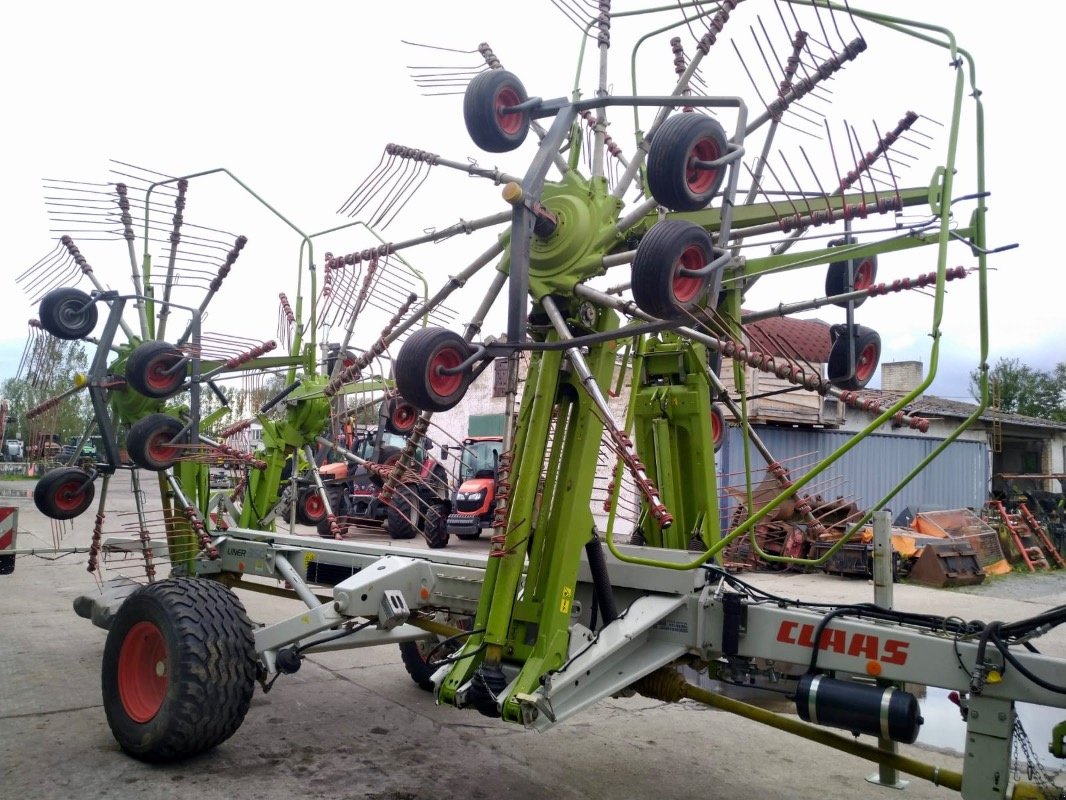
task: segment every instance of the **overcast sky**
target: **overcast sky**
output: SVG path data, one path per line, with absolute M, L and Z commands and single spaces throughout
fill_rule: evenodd
M 45 206 L 46 178 L 107 182 L 112 158 L 173 176 L 225 167 L 305 233 L 353 221 L 335 213 L 350 193 L 378 164 L 387 141 L 423 148 L 462 163 L 469 157 L 521 176 L 532 150 L 495 156 L 478 152 L 464 132 L 460 96 L 425 97 L 412 76 L 443 68 L 477 67 L 479 56 L 411 47 L 404 40 L 469 51 L 485 40 L 533 96 L 556 97 L 569 93 L 581 34 L 552 3 L 451 2 L 359 3 L 189 2 L 175 6 L 138 2 L 46 2 L 25 4 L 0 33 L 0 67 L 5 75 L 2 215 L 6 265 L 0 287 L 0 378 L 14 374 L 35 309 L 15 279 L 55 247 Z M 975 57 L 987 128 L 989 246 L 1019 242 L 1020 248 L 990 258 L 991 362 L 1009 356 L 1046 370 L 1062 359 L 1062 288 L 1053 201 L 1040 195 L 1038 185 L 1057 185 L 1063 169 L 1050 133 L 1058 127 L 1035 101 L 1052 93 L 1055 26 L 989 2 L 900 0 L 868 5 L 949 28 Z M 264 338 L 274 335 L 278 291 L 295 297 L 300 238 L 222 177 L 193 181 L 187 215 L 199 223 L 250 239 L 208 320 L 236 335 Z M 909 108 L 945 124 L 949 118 L 943 87 L 951 80 L 945 52 L 897 39 L 883 41 L 862 24 L 871 46 L 831 91 L 834 113 L 854 111 L 853 125 L 892 124 Z M 438 167 L 383 236 L 399 239 L 504 209 L 496 187 Z M 967 373 L 977 365 L 976 277 L 949 287 L 940 368 L 932 393 L 967 399 Z M 883 360 L 929 360 L 931 298 L 912 295 L 864 305 L 859 318 L 883 336 Z M 492 242 L 491 232 L 416 249 L 408 257 L 434 288 Z M 729 28 L 750 68 L 759 66 L 751 27 L 781 25 L 774 4 L 748 0 L 738 7 Z M 129 288 L 130 265 L 124 248 L 75 237 L 99 277 L 115 289 Z M 713 51 L 701 72 L 713 94 L 751 96 L 751 85 L 737 75 L 737 57 L 731 45 Z M 618 19 L 612 56 L 612 91 L 628 94 L 632 26 Z M 660 49 L 641 70 L 641 92 L 661 92 L 673 76 L 670 57 Z M 377 242 L 364 228 L 325 237 L 316 253 L 358 251 Z M 935 270 L 934 253 L 928 247 L 904 264 L 882 265 L 881 281 Z M 768 280 L 762 305 L 818 296 L 820 282 L 774 289 Z M 612 112 L 612 134 L 631 153 L 633 121 L 622 110 Z M 972 126 L 960 151 L 960 182 L 973 180 Z M 476 286 L 454 304 L 462 321 L 479 298 Z M 976 266 L 966 247 L 955 246 L 947 266 Z M 926 185 L 932 171 L 916 168 L 901 184 Z M 788 37 L 771 30 L 779 54 L 787 51 Z M 819 315 L 831 322 L 842 321 L 840 308 Z M 800 135 L 804 148 L 817 150 L 817 139 Z M 615 3 L 616 10 L 637 8 L 633 3 Z

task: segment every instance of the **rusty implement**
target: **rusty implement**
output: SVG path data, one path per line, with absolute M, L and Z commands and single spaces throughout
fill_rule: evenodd
M 965 541 L 950 541 L 929 542 L 923 546 L 910 569 L 908 581 L 922 585 L 939 588 L 946 588 L 978 584 L 984 582 L 986 573 L 979 564 L 977 553 L 972 544 Z

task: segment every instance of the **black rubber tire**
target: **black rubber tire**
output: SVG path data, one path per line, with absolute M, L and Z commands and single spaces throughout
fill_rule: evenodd
M 184 424 L 176 418 L 164 413 L 154 413 L 144 417 L 133 424 L 127 436 L 126 448 L 130 459 L 134 464 L 149 471 L 158 472 L 170 468 L 181 458 L 182 450 L 181 446 L 170 447 L 166 446 L 184 429 Z
M 398 447 L 390 445 L 383 445 L 379 453 L 373 458 L 368 459 L 369 461 L 386 466 L 394 464 L 398 461 L 402 454 L 402 449 Z M 369 478 L 372 483 L 380 488 L 384 483 L 384 479 L 379 477 L 375 473 L 370 473 Z
M 74 518 L 85 512 L 94 500 L 95 488 L 87 471 L 77 467 L 58 467 L 47 472 L 38 480 L 34 488 L 33 498 L 36 508 L 44 515 L 52 519 L 63 520 Z
M 119 608 L 111 624 L 105 644 L 102 666 L 102 702 L 112 732 L 124 752 L 145 762 L 171 762 L 210 750 L 233 735 L 244 720 L 254 691 L 256 660 L 251 623 L 238 596 L 220 583 L 202 578 L 177 578 L 147 584 L 130 595 Z M 152 681 L 162 663 L 166 682 Z
M 659 204 L 676 211 L 693 211 L 706 207 L 718 192 L 726 174 L 726 167 L 719 167 L 712 170 L 690 167 L 691 160 L 714 161 L 727 154 L 728 138 L 722 125 L 712 118 L 698 113 L 682 113 L 667 118 L 654 134 L 650 146 L 647 161 L 648 189 Z
M 482 529 L 480 521 L 479 521 L 474 528 L 472 532 L 461 534 L 455 534 L 460 540 L 471 541 L 479 539 L 481 535 Z
M 340 526 L 342 532 L 347 528 L 349 520 L 345 519 L 350 516 L 350 505 L 347 498 L 348 490 L 346 484 L 327 487 L 327 493 L 332 511 Z M 320 537 L 334 539 L 328 516 L 324 516 L 316 525 L 316 531 Z
M 854 330 L 849 332 L 845 324 L 831 327 L 832 346 L 827 367 L 827 378 L 831 384 L 843 390 L 856 391 L 865 387 L 875 374 L 881 354 L 881 341 L 879 335 L 872 329 L 863 326 L 855 325 Z M 855 365 L 851 365 L 851 340 L 854 340 Z
M 524 87 L 515 75 L 503 69 L 490 69 L 475 76 L 469 83 L 464 94 L 463 111 L 466 128 L 474 144 L 482 150 L 495 153 L 510 152 L 520 147 L 528 134 L 530 117 L 528 111 L 502 115 L 500 109 L 525 102 L 528 98 Z
M 125 372 L 125 378 L 130 387 L 142 395 L 153 398 L 165 398 L 176 394 L 184 385 L 188 370 L 188 364 L 170 372 L 186 355 L 178 348 L 164 341 L 152 340 L 143 343 L 134 349 L 128 357 Z
M 435 688 L 431 679 L 438 667 L 430 664 L 428 660 L 431 654 L 435 660 L 443 660 L 457 652 L 461 645 L 461 641 L 457 640 L 440 645 L 441 639 L 434 641 L 424 640 L 399 643 L 402 662 L 408 674 L 417 685 L 424 690 L 432 692 Z M 472 630 L 472 620 L 467 617 L 456 618 L 445 615 L 444 622 L 465 630 Z M 438 612 L 436 619 L 440 619 L 443 612 Z
M 724 444 L 726 437 L 726 424 L 724 414 L 720 407 L 716 404 L 712 404 L 711 408 L 712 426 L 712 439 L 714 452 L 718 452 Z
M 875 254 L 862 259 L 855 259 L 833 262 L 828 265 L 825 283 L 825 293 L 827 297 L 845 293 L 849 291 L 847 287 L 848 275 L 848 265 L 853 263 L 853 287 L 851 291 L 866 290 L 876 282 L 877 270 L 877 259 Z M 865 295 L 851 302 L 854 308 L 861 306 L 867 299 Z M 844 308 L 848 305 L 847 301 L 838 301 L 833 304 Z
M 401 487 L 396 491 L 387 509 L 386 522 L 386 529 L 391 539 L 412 539 L 419 536 L 423 518 L 418 501 L 412 502 L 412 496 L 407 489 Z
M 653 226 L 638 244 L 631 271 L 633 297 L 638 306 L 646 312 L 662 319 L 681 319 L 703 299 L 712 280 L 710 276 L 701 278 L 679 276 L 680 268 L 699 269 L 714 259 L 711 236 L 701 227 L 685 220 L 665 220 Z M 708 299 L 707 305 L 713 307 L 717 301 L 717 296 Z M 720 286 L 720 278 L 712 282 Z
M 395 360 L 395 381 L 400 394 L 417 408 L 435 412 L 446 411 L 457 405 L 464 397 L 471 380 L 470 370 L 444 376 L 437 371 L 442 368 L 454 368 L 467 359 L 471 352 L 471 346 L 458 333 L 442 328 L 422 328 L 412 333 L 404 342 Z
M 72 287 L 61 287 L 48 292 L 41 300 L 38 311 L 41 325 L 46 331 L 58 338 L 66 340 L 77 340 L 89 335 L 95 329 L 98 319 L 98 311 L 95 303 L 87 293 Z
M 296 515 L 296 521 L 300 524 L 314 526 L 327 518 L 326 509 L 319 496 L 316 487 L 310 486 L 300 490 L 297 496 Z
M 450 537 L 447 525 L 447 520 L 450 506 L 446 503 L 432 503 L 426 510 L 423 519 L 423 535 L 430 549 L 440 549 L 446 547 Z
M 401 436 L 407 436 L 413 431 L 419 415 L 416 407 L 400 397 L 393 397 L 386 401 L 385 408 L 385 429 L 389 432 Z
M 15 569 L 15 554 L 7 554 L 5 555 L 0 555 L 0 576 L 12 574 Z

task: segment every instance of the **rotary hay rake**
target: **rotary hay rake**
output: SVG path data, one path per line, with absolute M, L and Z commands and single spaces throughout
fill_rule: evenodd
M 123 435 L 133 469 L 158 471 L 167 501 L 157 526 L 167 538 L 163 548 L 139 504 L 136 536 L 103 540 L 99 515 L 92 546 L 107 553 L 167 554 L 173 575 L 135 590 L 109 582 L 77 605 L 109 632 L 103 672 L 109 724 L 124 749 L 145 760 L 172 760 L 210 749 L 239 729 L 257 679 L 266 690 L 316 648 L 398 643 L 411 675 L 444 703 L 544 730 L 608 695 L 629 692 L 723 704 L 679 679 L 679 663 L 744 682 L 782 678 L 758 660 L 811 664 L 794 688 L 803 718 L 898 741 L 913 741 L 920 723 L 914 698 L 895 689 L 827 677 L 823 671 L 962 689 L 971 712 L 966 769 L 951 775 L 876 748 L 831 742 L 981 798 L 1004 796 L 1016 698 L 1062 706 L 1054 661 L 1009 649 L 1063 616 L 1062 609 L 1001 628 L 867 607 L 825 610 L 760 594 L 719 567 L 727 549 L 741 542 L 771 564 L 824 564 L 898 489 L 860 513 L 843 502 L 846 534 L 816 560 L 763 550 L 755 528 L 784 506 L 813 533 L 825 526 L 809 499 L 819 477 L 856 442 L 887 422 L 925 432 L 928 422 L 906 411 L 936 372 L 946 284 L 977 272 L 982 377 L 986 358 L 984 184 L 981 105 L 970 57 L 945 30 L 824 2 L 683 4 L 667 9 L 619 10 L 559 1 L 558 9 L 581 31 L 579 71 L 569 96 L 535 97 L 487 44 L 463 53 L 466 65 L 417 68 L 415 82 L 429 94 L 462 93 L 465 129 L 480 150 L 529 164 L 520 175 L 394 143 L 340 208 L 364 232 L 374 245 L 324 257 L 319 291 L 312 236 L 300 233 L 301 273 L 311 277 L 309 315 L 298 283 L 295 303 L 282 294 L 279 333 L 290 355 L 267 358 L 273 342 L 209 352 L 203 313 L 244 246 L 244 237 L 211 242 L 217 265 L 179 259 L 184 192 L 195 176 L 150 179 L 141 206 L 148 241 L 159 186 L 172 193 L 171 254 L 162 280 L 134 255 L 129 191 L 118 183 L 119 227 L 111 203 L 98 213 L 129 246 L 134 293 L 105 291 L 69 242 L 24 281 L 41 296 L 41 325 L 55 336 L 89 339 L 100 306 L 108 316 L 86 381 L 106 454 L 89 470 L 68 466 L 44 477 L 37 504 L 53 516 L 75 516 L 91 503 L 93 482 L 128 466 L 117 450 Z M 417 451 L 490 364 L 508 364 L 495 516 L 487 559 L 350 543 L 323 477 L 323 449 L 374 476 L 383 501 L 434 544 L 449 511 L 449 498 L 417 478 Z M 747 412 L 749 370 L 765 372 L 792 389 L 835 398 L 871 419 L 849 444 L 794 473 L 763 444 Z M 881 358 L 877 331 L 854 321 L 860 304 L 917 288 L 930 295 L 930 376 L 912 392 L 887 407 L 863 393 Z M 441 168 L 502 185 L 505 210 L 394 241 L 380 238 Z M 888 87 L 862 65 L 874 55 L 869 43 L 894 40 L 930 49 L 943 71 L 949 118 L 940 126 L 904 105 L 887 113 Z M 221 376 L 266 368 L 283 375 L 256 410 L 214 438 L 203 432 L 225 414 L 202 403 Z M 754 329 L 760 319 L 841 307 L 845 322 L 832 326 L 826 375 L 787 340 Z M 432 293 L 402 252 L 484 230 L 494 238 Z M 183 672 L 170 637 L 180 595 L 195 596 L 195 613 L 180 623 L 227 631 L 224 655 L 195 675 Z M 260 585 L 283 579 L 308 609 L 252 632 L 239 599 L 220 584 Z M 319 540 L 280 531 L 285 465 L 292 490 L 302 472 L 325 514 Z M 752 464 L 740 499 L 720 498 L 714 453 L 727 421 L 741 429 Z M 387 465 L 354 452 L 346 423 L 367 407 L 407 438 Z M 624 29 L 635 31 L 630 95 L 614 93 L 608 57 Z M 935 270 L 878 283 L 878 259 L 935 252 Z M 843 97 L 877 93 L 880 117 L 866 135 L 827 108 L 859 109 Z M 708 81 L 702 67 L 725 64 L 729 46 L 755 100 L 717 92 L 729 69 Z M 968 80 L 976 148 L 972 172 L 955 164 Z M 210 459 L 230 459 L 238 486 L 222 500 L 205 489 Z M 212 709 L 209 727 L 180 725 L 173 696 L 197 696 Z M 461 327 L 443 303 L 488 271 L 484 296 L 465 305 Z M 223 443 L 249 429 L 253 417 L 263 431 L 262 447 L 251 454 Z M 616 132 L 615 109 L 633 113 L 635 145 L 627 151 Z M 504 336 L 482 336 L 497 300 L 506 308 Z M 980 413 L 980 408 L 904 478 L 912 479 Z M 650 70 L 645 48 L 658 43 L 674 70 Z M 592 91 L 580 91 L 587 49 L 598 55 Z M 665 77 L 661 94 L 639 94 L 636 75 Z M 175 345 L 164 339 L 169 315 L 187 316 Z M 178 301 L 180 271 L 204 297 Z M 952 242 L 975 264 L 948 268 Z M 319 355 L 318 339 L 331 327 L 344 333 Z M 778 292 L 766 310 L 749 308 L 762 290 Z M 96 287 L 89 295 L 68 284 L 79 273 Z M 969 176 L 974 191 L 956 195 L 956 174 Z M 314 584 L 333 585 L 332 602 L 320 602 Z M 374 307 L 388 318 L 373 326 L 365 314 Z M 624 521 L 636 546 L 618 543 Z

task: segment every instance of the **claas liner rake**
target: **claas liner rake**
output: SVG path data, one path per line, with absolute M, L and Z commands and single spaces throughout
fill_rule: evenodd
M 725 549 L 742 539 L 765 561 L 806 566 L 824 563 L 889 502 L 894 492 L 846 520 L 847 533 L 817 560 L 763 552 L 754 529 L 783 505 L 815 535 L 821 522 L 807 499 L 813 482 L 851 446 L 829 453 L 797 476 L 774 457 L 747 418 L 746 370 L 763 370 L 797 391 L 835 397 L 870 420 L 851 443 L 889 422 L 924 433 L 929 423 L 906 410 L 935 374 L 947 283 L 976 273 L 982 394 L 986 392 L 986 238 L 981 103 L 972 61 L 948 31 L 829 3 L 726 1 L 629 10 L 556 3 L 581 36 L 578 76 L 568 96 L 534 96 L 487 44 L 461 53 L 475 64 L 419 68 L 414 80 L 429 94 L 461 93 L 464 125 L 476 148 L 526 168 L 513 173 L 395 143 L 340 208 L 356 220 L 326 233 L 373 237 L 372 246 L 325 253 L 319 288 L 311 235 L 300 233 L 300 274 L 310 276 L 310 302 L 282 295 L 278 337 L 290 354 L 270 357 L 266 339 L 225 358 L 207 351 L 203 312 L 246 240 L 223 242 L 217 275 L 207 276 L 180 228 L 186 188 L 206 175 L 151 179 L 141 202 L 147 251 L 156 188 L 170 192 L 175 212 L 164 278 L 135 259 L 126 185 L 102 216 L 131 247 L 132 293 L 106 292 L 68 239 L 61 242 L 76 267 L 41 294 L 40 324 L 53 335 L 95 341 L 98 352 L 86 379 L 105 453 L 92 468 L 66 466 L 42 478 L 37 505 L 54 517 L 73 517 L 119 469 L 158 472 L 166 508 L 139 512 L 136 535 L 103 537 L 101 498 L 92 553 L 145 562 L 139 580 L 109 579 L 75 605 L 108 631 L 103 673 L 107 721 L 124 750 L 147 761 L 174 760 L 212 748 L 238 731 L 258 681 L 266 691 L 316 650 L 398 643 L 410 675 L 445 704 L 545 730 L 605 697 L 634 692 L 670 700 L 695 699 L 763 719 L 754 709 L 690 685 L 677 667 L 690 666 L 727 681 L 784 683 L 806 724 L 775 717 L 775 725 L 959 790 L 966 798 L 1021 797 L 1041 787 L 1008 785 L 1016 701 L 1065 706 L 1062 663 L 1018 647 L 1066 619 L 1064 608 L 1011 624 L 966 622 L 866 605 L 826 609 L 767 595 L 721 568 Z M 451 498 L 410 489 L 419 446 L 489 365 L 508 362 L 505 425 L 496 466 L 496 505 L 487 557 L 348 541 L 320 474 L 325 450 L 375 474 L 383 502 L 401 508 L 427 538 L 446 524 Z M 863 394 L 880 360 L 880 337 L 855 317 L 920 288 L 930 313 L 930 371 L 924 384 L 888 407 Z M 401 223 L 409 198 L 447 169 L 503 186 L 500 212 L 390 242 L 379 231 Z M 916 698 L 898 688 L 905 680 L 959 691 L 968 729 L 964 770 L 943 771 L 895 754 L 890 742 L 914 742 L 921 720 Z M 945 119 L 883 106 L 893 94 L 875 67 L 904 47 L 929 53 L 948 99 Z M 825 374 L 780 343 L 771 357 L 746 330 L 761 318 L 839 307 Z M 256 375 L 277 370 L 268 394 L 226 436 L 260 425 L 263 445 L 248 453 L 208 432 L 227 412 L 206 405 L 226 375 Z M 415 247 L 491 232 L 480 253 L 434 290 L 401 255 Z M 343 426 L 357 408 L 376 408 L 407 437 L 388 465 L 353 452 Z M 714 453 L 727 421 L 740 429 L 751 464 L 745 496 L 728 509 L 719 496 Z M 328 521 L 310 538 L 283 524 L 283 483 L 308 473 Z M 288 592 L 307 606 L 288 618 L 253 629 L 231 585 Z M 443 303 L 492 264 L 486 290 L 458 327 Z M 607 57 L 633 29 L 631 94 L 617 93 Z M 878 260 L 902 253 L 936 267 L 878 282 Z M 238 484 L 221 498 L 205 489 L 209 461 L 225 458 Z M 872 127 L 831 116 L 873 95 L 880 105 Z M 203 301 L 179 300 L 174 276 L 186 267 L 202 278 Z M 497 300 L 507 313 L 503 337 L 482 336 Z M 754 99 L 719 92 L 732 66 Z M 815 728 L 825 724 L 875 737 L 880 747 Z M 967 420 L 906 477 L 910 480 L 963 431 Z M 327 326 L 345 333 L 319 356 L 318 340 Z M 976 142 L 972 164 L 956 164 L 958 142 Z M 758 292 L 776 286 L 776 302 L 757 310 Z M 620 125 L 632 113 L 635 139 L 627 148 Z M 949 245 L 971 264 L 948 268 Z M 589 50 L 594 86 L 580 88 Z M 31 293 L 44 289 L 39 269 L 28 274 Z M 94 283 L 89 293 L 67 284 L 80 275 Z M 664 82 L 660 93 L 640 94 L 640 83 Z M 972 183 L 969 194 L 955 193 L 956 177 Z M 97 308 L 107 319 L 95 340 Z

